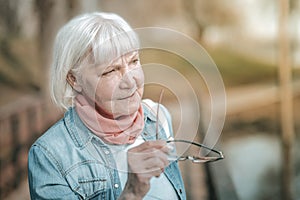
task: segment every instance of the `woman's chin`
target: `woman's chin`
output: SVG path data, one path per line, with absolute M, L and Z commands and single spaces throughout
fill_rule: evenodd
M 113 111 L 115 117 L 125 116 L 133 114 L 138 111 L 139 107 L 140 109 L 141 100 L 132 101 L 128 100 L 127 99 L 126 103 L 116 103 L 119 105 L 115 105 L 114 113 Z

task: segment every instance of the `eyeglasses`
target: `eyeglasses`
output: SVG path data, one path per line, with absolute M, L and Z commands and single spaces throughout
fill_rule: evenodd
M 168 160 L 171 161 L 184 161 L 189 160 L 193 162 L 191 163 L 204 163 L 217 161 L 225 158 L 222 152 L 222 151 L 210 148 L 203 144 L 198 143 L 191 141 L 180 139 L 175 139 L 171 137 L 169 137 L 166 141 L 170 150 L 170 155 L 169 153 Z M 159 108 L 161 103 L 164 90 L 162 90 L 159 98 L 156 115 L 156 139 L 159 139 L 158 129 L 159 125 Z M 190 148 L 188 147 L 193 147 L 194 151 L 191 156 L 191 152 L 186 151 Z M 200 152 L 207 152 L 204 156 L 200 156 Z M 177 151 L 180 149 L 180 153 Z M 181 153 L 181 151 L 185 152 Z M 209 155 L 213 154 L 213 156 Z
M 197 143 L 190 141 L 180 139 L 176 139 L 170 138 L 166 141 L 169 144 L 175 145 L 177 147 L 171 147 L 171 152 L 169 156 L 168 157 L 169 161 L 176 161 L 174 160 L 182 161 L 189 160 L 193 162 L 194 163 L 202 163 L 218 161 L 219 160 L 224 159 L 224 156 L 222 152 L 208 147 L 202 144 Z M 178 149 L 178 146 L 184 146 L 186 145 L 193 146 L 195 150 L 196 149 L 193 153 L 195 154 L 190 155 L 190 151 L 188 155 L 184 155 L 183 153 L 177 153 Z M 204 156 L 200 156 L 201 148 L 202 148 L 209 151 L 209 153 Z M 189 148 L 184 148 L 182 149 L 186 151 Z M 215 155 L 210 156 L 208 155 L 213 154 Z

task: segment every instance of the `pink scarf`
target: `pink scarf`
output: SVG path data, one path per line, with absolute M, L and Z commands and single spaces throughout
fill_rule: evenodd
M 79 116 L 86 126 L 96 135 L 102 139 L 106 142 L 113 144 L 130 144 L 134 143 L 135 139 L 140 135 L 143 129 L 144 125 L 144 118 L 142 104 L 136 113 L 133 114 L 126 117 L 122 117 L 121 119 L 112 119 L 104 117 L 100 113 L 96 111 L 95 107 L 91 106 L 83 95 L 78 94 L 75 99 L 75 108 Z

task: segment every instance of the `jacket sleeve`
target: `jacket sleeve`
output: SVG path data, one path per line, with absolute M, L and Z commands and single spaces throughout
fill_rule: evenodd
M 32 200 L 39 199 L 79 199 L 81 198 L 75 194 L 69 186 L 67 182 L 63 176 L 61 169 L 58 162 L 55 159 L 47 150 L 47 149 L 37 145 L 31 146 L 28 156 L 28 179 L 29 183 L 30 195 Z

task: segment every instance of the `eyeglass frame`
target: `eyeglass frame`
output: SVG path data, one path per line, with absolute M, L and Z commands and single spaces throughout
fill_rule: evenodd
M 206 145 L 199 143 L 198 143 L 191 141 L 180 139 L 169 139 L 165 142 L 169 143 L 173 142 L 176 143 L 183 142 L 181 143 L 186 143 L 197 146 L 197 147 L 201 147 L 208 150 L 213 152 L 219 155 L 218 157 L 210 157 L 192 156 L 182 156 L 176 157 L 176 160 L 180 161 L 184 161 L 189 160 L 193 162 L 194 163 L 200 163 L 213 162 L 224 159 L 225 158 L 223 152 L 206 146 Z M 159 109 L 164 91 L 163 88 L 160 93 L 160 95 L 157 108 L 156 117 L 156 139 L 159 139 L 158 127 L 159 117 Z
M 181 161 L 190 160 L 194 163 L 198 163 L 213 162 L 220 160 L 225 158 L 223 152 L 215 149 L 210 148 L 202 144 L 191 141 L 179 139 L 172 139 L 165 142 L 169 143 L 173 143 L 171 142 L 178 143 L 186 143 L 197 146 L 197 147 L 201 147 L 213 152 L 219 155 L 218 157 L 210 157 L 192 156 L 178 156 L 176 160 Z

